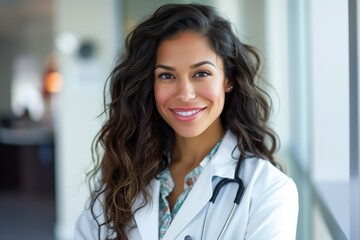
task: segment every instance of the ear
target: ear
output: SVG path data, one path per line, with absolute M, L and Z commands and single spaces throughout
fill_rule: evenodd
M 231 82 L 226 78 L 225 81 L 225 92 L 231 92 L 233 88 L 233 86 Z

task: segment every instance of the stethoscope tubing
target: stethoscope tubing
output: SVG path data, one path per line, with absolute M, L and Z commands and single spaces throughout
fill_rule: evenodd
M 207 204 L 206 215 L 205 213 L 205 218 L 202 228 L 201 238 L 200 238 L 201 240 L 204 239 L 205 231 L 206 228 L 207 230 L 207 221 L 209 212 L 213 211 L 212 210 L 213 204 L 213 202 L 209 202 L 211 203 Z
M 223 187 L 229 183 L 237 183 L 238 185 L 238 189 L 236 193 L 236 195 L 234 199 L 234 203 L 228 216 L 225 222 L 217 239 L 218 240 L 220 240 L 223 236 L 232 220 L 233 216 L 234 216 L 238 208 L 243 194 L 245 189 L 243 182 L 239 176 L 238 176 L 241 164 L 240 160 L 237 165 L 233 179 L 229 179 L 227 178 L 223 179 L 215 186 L 212 197 L 210 198 L 209 203 L 206 210 L 205 219 L 202 227 L 201 240 L 204 239 L 205 235 L 205 231 L 207 228 L 207 223 L 208 217 L 212 211 L 213 206 L 218 195 L 220 191 Z
M 234 200 L 234 203 L 231 210 L 221 231 L 217 239 L 218 240 L 220 240 L 223 236 L 232 220 L 232 219 L 236 212 L 239 206 L 240 201 L 238 201 L 238 202 Z M 201 236 L 201 240 L 205 239 L 205 231 L 207 228 L 207 222 L 209 213 L 211 213 L 213 208 L 214 202 L 209 201 L 209 203 L 207 206 L 204 223 L 203 224 Z M 243 191 L 241 191 L 241 195 L 242 195 Z M 241 196 L 240 198 L 241 201 Z M 239 194 L 239 191 L 238 192 Z
M 233 217 L 239 206 L 239 204 L 238 203 L 234 203 L 230 213 L 220 233 L 217 239 L 218 240 L 220 240 L 223 236 L 223 235 L 226 231 L 228 227 L 228 226 L 232 220 Z
M 221 180 L 215 187 L 213 192 L 213 196 L 210 198 L 209 203 L 206 209 L 205 218 L 201 233 L 201 239 L 205 239 L 205 231 L 207 228 L 207 223 L 208 217 L 211 213 L 216 199 L 222 187 L 229 183 L 237 183 L 238 185 L 238 189 L 236 193 L 236 195 L 234 199 L 234 203 L 226 220 L 224 226 L 223 226 L 217 239 L 221 239 L 225 233 L 228 227 L 232 220 L 232 219 L 240 204 L 241 199 L 245 189 L 242 180 L 237 176 L 236 175 L 234 179 L 232 179 L 226 178 Z

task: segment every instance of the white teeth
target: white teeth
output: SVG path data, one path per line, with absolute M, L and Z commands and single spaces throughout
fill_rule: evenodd
M 190 111 L 180 112 L 176 111 L 176 115 L 177 114 L 181 116 L 190 116 L 195 114 L 199 112 L 201 110 L 194 110 Z

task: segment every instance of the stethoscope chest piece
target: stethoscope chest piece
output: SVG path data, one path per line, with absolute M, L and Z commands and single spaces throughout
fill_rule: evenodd
M 192 237 L 190 235 L 186 235 L 184 238 L 184 240 L 192 240 Z

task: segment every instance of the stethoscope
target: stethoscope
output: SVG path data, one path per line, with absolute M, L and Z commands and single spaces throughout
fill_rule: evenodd
M 234 183 L 238 184 L 238 189 L 233 202 L 234 203 L 232 208 L 225 222 L 217 239 L 218 240 L 222 238 L 232 220 L 232 219 L 238 208 L 243 194 L 245 189 L 243 182 L 239 176 L 239 172 L 242 160 L 239 160 L 236 167 L 235 171 L 234 178 L 225 178 L 219 181 L 216 185 L 213 191 L 212 197 L 210 198 L 209 203 L 207 206 L 204 222 L 202 227 L 201 240 L 206 238 L 205 237 L 205 233 L 207 228 L 207 223 L 208 217 L 211 213 L 216 199 L 221 189 L 222 188 L 226 185 L 230 183 Z M 192 237 L 188 235 L 186 236 L 185 236 L 184 240 L 190 240 L 193 238 Z

